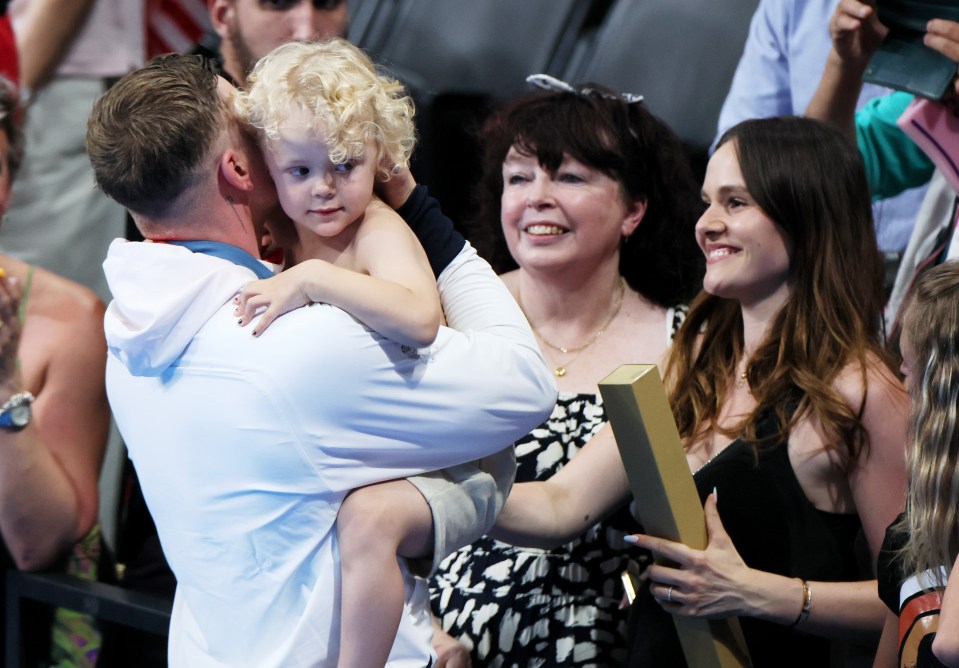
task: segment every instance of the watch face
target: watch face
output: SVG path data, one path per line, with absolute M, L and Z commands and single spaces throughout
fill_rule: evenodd
M 10 431 L 19 431 L 28 425 L 31 419 L 31 405 L 34 399 L 32 395 L 28 392 L 22 392 L 12 396 L 3 406 L 0 406 L 0 429 L 4 429 Z
M 10 409 L 10 421 L 14 427 L 24 427 L 29 423 L 31 415 L 31 409 L 29 405 L 18 405 L 20 406 L 15 406 Z

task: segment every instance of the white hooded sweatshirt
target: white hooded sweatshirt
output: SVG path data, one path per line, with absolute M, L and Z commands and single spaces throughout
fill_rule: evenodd
M 114 415 L 134 463 L 166 556 L 178 582 L 170 631 L 169 657 L 172 668 L 335 666 L 338 651 L 340 578 L 334 521 L 346 493 L 360 486 L 459 464 L 498 452 L 547 418 L 555 402 L 555 386 L 520 310 L 488 265 L 467 246 L 438 279 L 447 319 L 460 331 L 442 328 L 432 348 L 417 352 L 381 337 L 338 308 L 319 304 L 282 315 L 259 339 L 237 324 L 231 300 L 240 287 L 256 277 L 250 269 L 230 261 L 167 244 L 116 240 L 103 264 L 114 298 L 104 319 L 108 346 L 107 389 Z M 424 582 L 407 578 L 407 604 L 389 666 L 423 668 L 430 659 L 431 628 Z

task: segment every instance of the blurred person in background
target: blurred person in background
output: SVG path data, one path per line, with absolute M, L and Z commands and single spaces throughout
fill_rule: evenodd
M 104 303 L 90 289 L 8 255 L 0 254 L 0 533 L 3 539 L 0 562 L 7 569 L 68 571 L 87 578 L 96 577 L 99 535 L 96 529 L 98 510 L 98 480 L 108 432 L 109 414 L 104 385 L 106 350 L 103 328 Z M 0 84 L 0 216 L 5 212 L 24 149 L 14 89 L 4 82 Z M 99 641 L 87 619 L 75 613 L 58 613 L 52 661 L 92 667 Z M 21 650 L 26 653 L 46 652 L 50 645 L 50 626 L 28 629 Z

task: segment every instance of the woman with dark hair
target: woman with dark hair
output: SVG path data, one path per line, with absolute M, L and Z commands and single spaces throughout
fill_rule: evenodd
M 691 297 L 702 276 L 702 261 L 693 241 L 693 225 L 700 211 L 696 185 L 676 136 L 641 104 L 612 92 L 596 88 L 540 92 L 517 99 L 494 114 L 483 128 L 484 164 L 476 223 L 490 230 L 519 267 L 501 276 L 526 315 L 555 374 L 560 394 L 552 417 L 516 445 L 519 481 L 543 480 L 562 468 L 607 423 L 596 384 L 620 363 L 660 361 L 683 312 L 675 308 Z M 463 644 L 456 644 L 441 629 L 436 634 L 441 666 L 447 652 L 469 648 L 475 666 L 614 665 L 624 657 L 626 614 L 620 608 L 619 575 L 629 560 L 622 537 L 638 529 L 624 503 L 602 523 L 591 522 L 552 551 L 518 549 L 486 537 L 447 558 L 433 582 L 433 606 L 439 624 Z M 506 252 L 488 254 L 502 270 Z
M 507 159 L 529 158 L 549 173 L 557 173 L 566 158 L 603 173 L 617 183 L 626 202 L 643 202 L 642 227 L 624 235 L 618 251 L 619 271 L 630 286 L 648 300 L 669 308 L 689 300 L 699 288 L 704 265 L 692 235 L 692 226 L 702 209 L 696 184 L 681 144 L 668 126 L 648 112 L 640 100 L 628 103 L 614 92 L 593 85 L 586 93 L 537 92 L 510 102 L 487 120 L 480 134 L 483 143 L 482 174 L 475 193 L 477 215 L 470 221 L 471 237 L 483 255 L 502 273 L 523 266 L 516 254 L 503 216 L 510 189 L 521 177 L 507 174 Z
M 704 551 L 644 535 L 629 539 L 675 565 L 652 565 L 646 572 L 646 585 L 631 609 L 630 666 L 685 665 L 669 614 L 713 618 L 739 616 L 754 666 L 829 666 L 830 637 L 871 637 L 881 629 L 883 615 L 874 581 L 858 582 L 854 543 L 861 527 L 873 556 L 878 553 L 887 524 L 896 516 L 904 500 L 904 447 L 906 398 L 879 340 L 882 299 L 882 266 L 871 222 L 869 194 L 856 150 L 839 131 L 801 117 L 746 121 L 727 132 L 709 162 L 702 194 L 707 207 L 696 226 L 696 238 L 707 262 L 703 293 L 695 300 L 668 357 L 666 380 L 689 466 L 705 506 L 709 543 Z M 622 462 L 612 439 L 595 439 L 569 466 L 547 482 L 516 486 L 498 523 L 497 535 L 516 543 L 544 545 L 580 528 L 629 497 Z

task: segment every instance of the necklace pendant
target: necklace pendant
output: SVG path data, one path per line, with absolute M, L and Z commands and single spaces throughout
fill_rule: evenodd
M 562 377 L 566 375 L 567 371 L 566 367 L 561 366 L 554 368 L 554 374 L 558 377 Z

